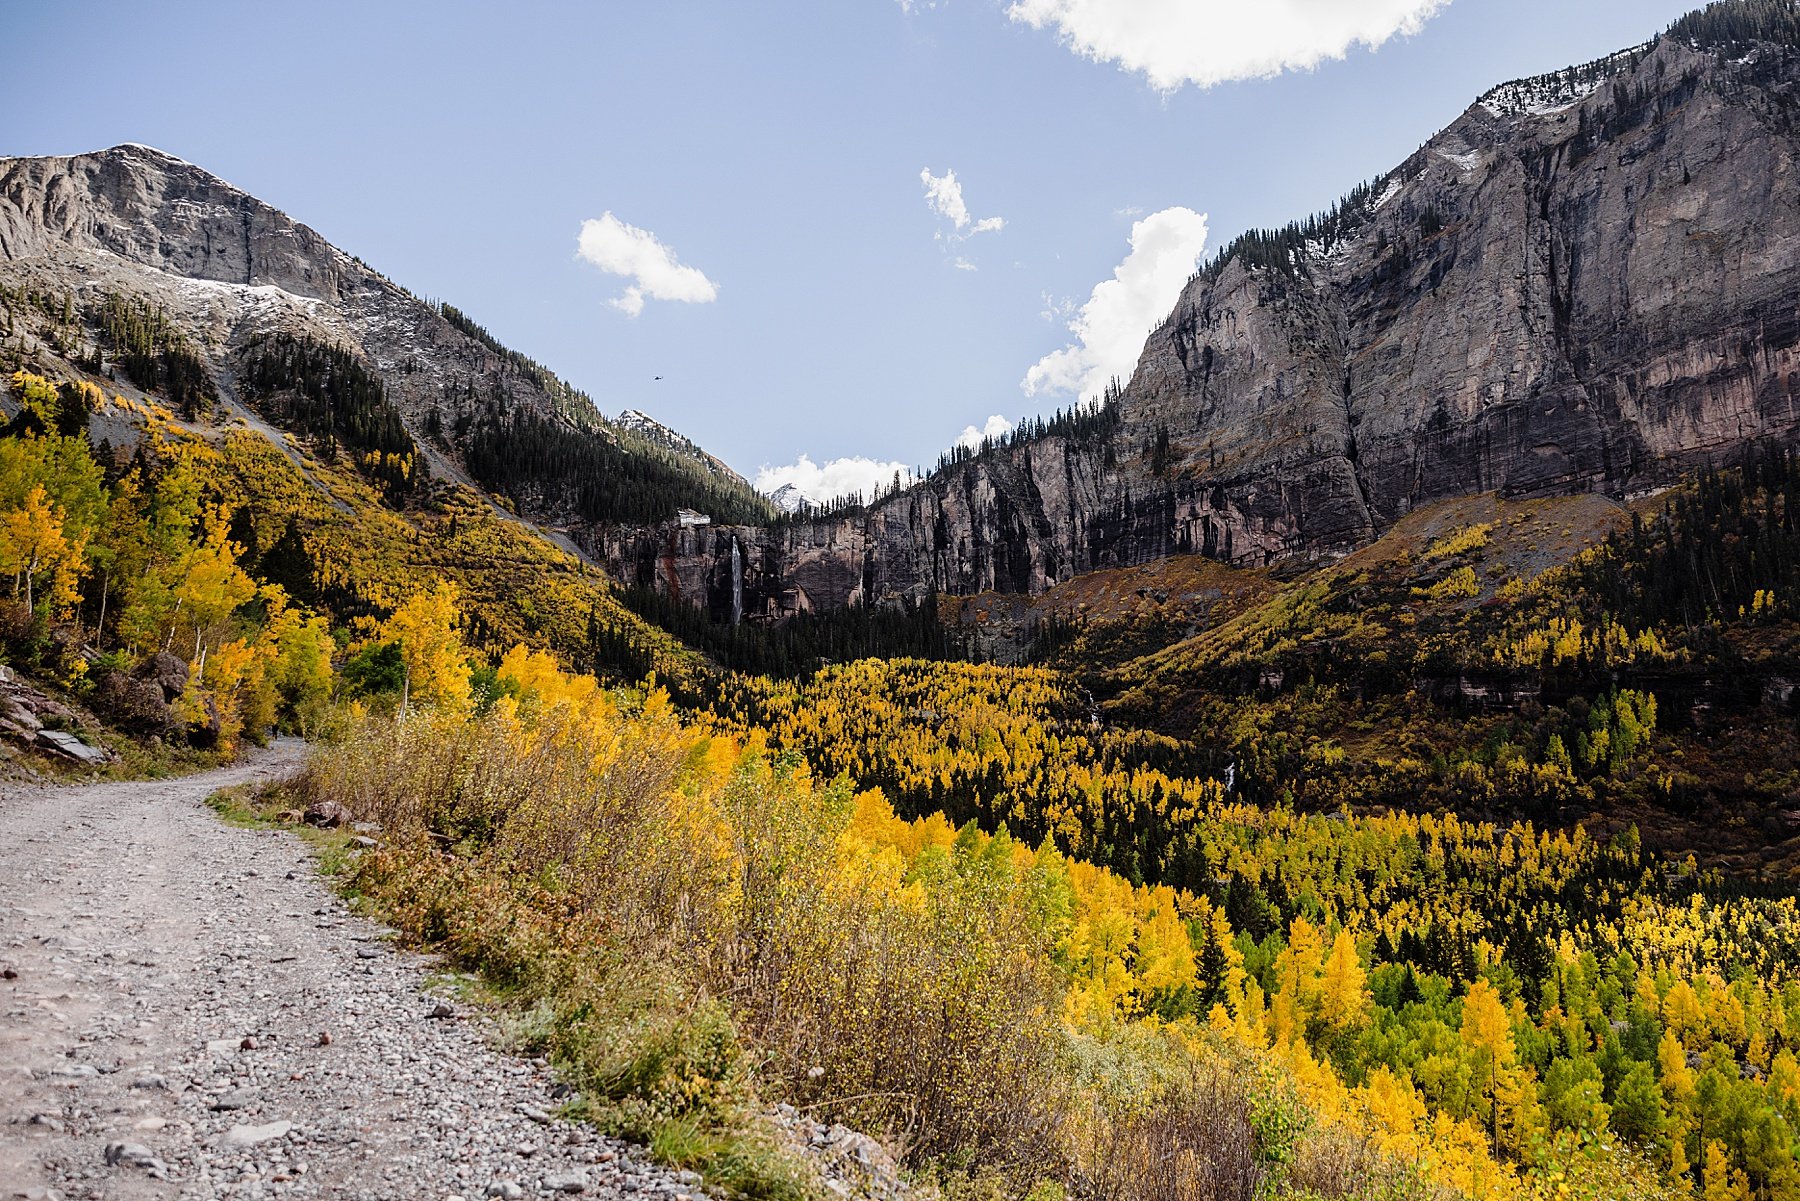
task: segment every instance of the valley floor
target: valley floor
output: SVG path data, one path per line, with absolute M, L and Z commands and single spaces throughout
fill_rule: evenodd
M 299 764 L 302 744 L 286 740 L 236 766 L 178 780 L 3 791 L 0 808 L 0 1198 L 344 1198 L 531 1197 L 553 1189 L 595 1196 L 678 1194 L 688 1187 L 672 1173 L 638 1160 L 634 1149 L 553 1117 L 558 1091 L 543 1063 L 495 1053 L 483 1019 L 429 990 L 428 959 L 392 950 L 382 928 L 349 912 L 320 879 L 310 850 L 292 833 L 227 826 L 203 804 L 219 788 L 275 778 Z

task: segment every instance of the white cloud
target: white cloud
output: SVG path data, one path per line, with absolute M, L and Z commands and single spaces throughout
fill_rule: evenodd
M 1150 328 L 1167 315 L 1199 263 L 1208 238 L 1207 217 L 1184 207 L 1172 207 L 1152 214 L 1134 223 L 1130 237 L 1130 252 L 1108 280 L 1101 281 L 1067 325 L 1078 341 L 1041 359 L 1029 369 L 1021 385 L 1029 397 L 1044 392 L 1071 392 L 1084 399 L 1099 395 L 1111 378 L 1129 379 Z
M 816 464 L 803 452 L 793 464 L 778 467 L 762 466 L 757 473 L 754 484 L 757 491 L 769 494 L 790 483 L 815 504 L 822 504 L 854 492 L 870 498 L 877 489 L 890 486 L 897 471 L 904 482 L 912 482 L 913 474 L 910 466 L 897 462 L 883 462 L 860 456 L 831 460 L 822 465 Z
M 950 240 L 961 241 L 979 234 L 1000 231 L 1005 227 L 1005 219 L 995 216 L 974 220 L 963 197 L 962 187 L 953 170 L 947 169 L 943 176 L 934 176 L 928 167 L 921 170 L 920 178 L 924 188 L 927 205 L 936 215 L 949 221 L 953 228 Z
M 579 231 L 577 256 L 612 274 L 632 279 L 623 294 L 607 303 L 633 317 L 642 312 L 646 298 L 708 304 L 717 298 L 717 285 L 698 269 L 680 264 L 672 249 L 660 242 L 652 232 L 621 222 L 609 210 L 599 219 L 584 220 Z
M 978 449 L 985 438 L 1000 439 L 1011 433 L 1015 424 L 1005 417 L 997 414 L 989 416 L 983 426 L 979 428 L 973 425 L 967 426 L 956 440 L 958 445 L 971 450 Z
M 1010 19 L 1040 29 L 1052 26 L 1066 45 L 1082 56 L 1141 73 L 1160 91 L 1173 91 L 1188 83 L 1208 87 L 1229 81 L 1272 76 L 1288 70 L 1309 70 L 1328 59 L 1342 59 L 1353 46 L 1377 47 L 1395 36 L 1414 34 L 1451 0 L 1178 0 L 1013 0 L 1007 11 Z
M 924 187 L 928 206 L 938 215 L 950 220 L 956 228 L 960 229 L 970 224 L 970 216 L 958 181 L 953 170 L 947 170 L 943 177 L 934 177 L 928 167 L 921 170 L 920 177 Z
M 762 466 L 755 475 L 755 490 L 767 495 L 790 483 L 815 504 L 822 504 L 854 492 L 870 497 L 879 489 L 890 488 L 897 471 L 903 484 L 909 485 L 917 480 L 911 466 L 897 461 L 881 461 L 862 456 L 845 457 L 818 464 L 803 452 L 792 465 Z M 981 426 L 969 425 L 956 437 L 956 444 L 973 450 L 979 448 L 984 438 L 1001 439 L 1013 430 L 1014 422 L 998 414 L 989 416 Z

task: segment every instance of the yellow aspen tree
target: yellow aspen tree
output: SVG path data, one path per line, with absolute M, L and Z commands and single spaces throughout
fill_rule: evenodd
M 1675 1033 L 1682 1045 L 1693 1050 L 1703 1049 L 1708 1043 L 1707 1035 L 1710 1023 L 1697 993 L 1685 979 L 1677 979 L 1663 1001 L 1662 1016 L 1665 1026 Z
M 193 631 L 193 658 L 199 667 L 208 644 L 218 638 L 220 628 L 237 609 L 255 596 L 257 585 L 237 563 L 243 549 L 229 539 L 229 517 L 222 506 L 207 515 L 203 537 L 181 561 L 180 580 L 174 590 L 176 620 Z M 165 645 L 172 642 L 176 627 L 172 625 Z
M 1485 978 L 1476 978 L 1463 1002 L 1460 1030 L 1461 1039 L 1470 1052 L 1470 1060 L 1478 1092 L 1485 1095 L 1488 1113 L 1481 1115 L 1493 1141 L 1498 1145 L 1499 1139 L 1502 1082 L 1510 1072 L 1515 1058 L 1511 1019 L 1497 992 Z
M 1167 895 L 1159 897 L 1156 909 L 1139 927 L 1136 967 L 1141 990 L 1152 993 L 1170 992 L 1194 985 L 1196 976 L 1192 941 L 1174 906 L 1172 890 L 1159 890 Z
M 1270 1041 L 1269 1032 L 1270 1024 L 1265 1008 L 1265 999 L 1263 991 L 1256 980 L 1246 975 L 1242 993 L 1238 1000 L 1236 1015 L 1236 1028 L 1238 1035 L 1246 1044 L 1259 1048 L 1266 1048 Z
M 212 649 L 197 680 L 209 696 L 217 714 L 219 729 L 219 746 L 228 751 L 234 748 L 248 716 L 253 722 L 264 722 L 271 714 L 265 714 L 261 706 L 253 704 L 246 715 L 246 703 L 254 698 L 260 684 L 268 655 L 239 637 Z M 197 705 L 189 719 L 196 720 L 201 716 Z M 191 680 L 189 690 L 194 690 L 196 681 Z
M 380 628 L 383 639 L 400 642 L 406 675 L 403 703 L 409 706 L 414 695 L 446 709 L 461 711 L 471 706 L 469 688 L 471 671 L 466 651 L 457 628 L 458 594 L 454 586 L 441 579 L 433 589 L 422 591 L 400 606 Z
M 1800 1063 L 1790 1049 L 1784 1047 L 1773 1056 L 1769 1071 L 1769 1090 L 1776 1097 L 1790 1104 L 1800 1097 Z
M 15 595 L 22 594 L 29 609 L 59 616 L 67 612 L 79 599 L 78 585 L 83 547 L 65 537 L 62 515 L 50 501 L 42 484 L 29 491 L 22 506 L 0 516 L 0 571 L 13 574 Z
M 1718 1140 L 1708 1140 L 1705 1145 L 1702 1166 L 1702 1201 L 1738 1201 L 1738 1194 L 1730 1178 L 1730 1172 L 1724 1147 Z
M 1510 1016 L 1498 993 L 1485 978 L 1477 978 L 1471 986 L 1463 1003 L 1460 1030 L 1464 1043 L 1488 1061 L 1484 1066 L 1496 1074 L 1512 1066 L 1515 1056 Z
M 277 609 L 261 637 L 274 648 L 275 656 L 270 668 L 270 679 L 287 710 L 304 720 L 329 698 L 333 684 L 332 655 L 335 648 L 326 619 L 316 616 L 308 617 L 301 611 L 283 606 Z M 279 586 L 270 586 L 268 591 L 280 593 Z
M 1347 929 L 1341 929 L 1334 940 L 1324 964 L 1319 990 L 1319 1015 L 1333 1030 L 1343 1030 L 1362 1025 L 1369 1003 L 1365 976 L 1354 940 Z
M 1522 1156 L 1549 1133 L 1549 1117 L 1542 1104 L 1534 1071 L 1528 1067 L 1518 1067 L 1502 1073 L 1497 1085 L 1495 1101 L 1498 1111 L 1500 1143 L 1517 1156 Z
M 1245 975 L 1243 967 L 1243 953 L 1237 945 L 1232 928 L 1223 909 L 1213 909 L 1211 916 L 1213 935 L 1222 953 L 1225 966 L 1220 990 L 1227 996 L 1237 995 L 1241 988 Z
M 1324 953 L 1322 932 L 1302 914 L 1294 918 L 1290 926 L 1287 946 L 1278 954 L 1275 965 L 1277 984 L 1270 1011 L 1272 1032 L 1278 1042 L 1288 1041 L 1303 1032 L 1307 1018 L 1316 1002 L 1318 981 Z
M 1671 1179 L 1682 1180 L 1690 1175 L 1692 1167 L 1687 1157 L 1684 1132 L 1674 1132 L 1671 1138 L 1668 1174 Z

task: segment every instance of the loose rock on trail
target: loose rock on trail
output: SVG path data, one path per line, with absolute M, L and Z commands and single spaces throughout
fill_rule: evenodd
M 230 827 L 204 806 L 218 788 L 277 777 L 300 764 L 302 745 L 285 740 L 233 767 L 177 780 L 2 789 L 0 796 L 0 1200 L 340 1198 L 367 1201 L 567 1196 L 673 1198 L 696 1192 L 696 1178 L 648 1164 L 642 1150 L 552 1116 L 567 1094 L 542 1063 L 495 1052 L 487 1018 L 432 986 L 430 959 L 392 949 L 381 926 L 349 913 L 318 876 L 309 850 L 290 832 Z

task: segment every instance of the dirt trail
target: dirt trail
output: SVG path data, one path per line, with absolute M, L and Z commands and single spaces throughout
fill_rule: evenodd
M 291 833 L 229 827 L 203 805 L 219 787 L 274 777 L 299 765 L 303 747 L 284 741 L 234 767 L 179 780 L 0 790 L 0 1200 L 337 1197 L 371 1201 L 573 1194 L 676 1198 L 693 1190 L 694 1179 L 640 1162 L 641 1151 L 550 1117 L 563 1092 L 541 1062 L 496 1053 L 486 1020 L 433 989 L 429 958 L 393 951 L 382 928 L 350 913 L 318 878 L 309 849 Z

